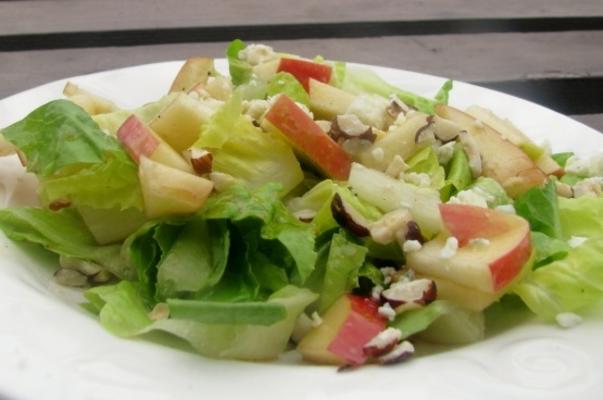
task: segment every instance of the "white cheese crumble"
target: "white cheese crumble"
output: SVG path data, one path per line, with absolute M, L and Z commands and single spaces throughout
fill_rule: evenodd
M 395 268 L 391 267 L 385 267 L 380 269 L 380 270 L 384 277 L 384 283 L 386 284 L 390 284 L 388 283 L 392 282 L 393 278 L 397 272 Z
M 346 114 L 354 114 L 364 123 L 382 130 L 386 128 L 387 120 L 387 114 L 386 109 L 389 105 L 389 101 L 381 97 L 373 95 L 358 95 L 352 102 L 346 110 Z
M 379 307 L 378 310 L 379 315 L 391 321 L 395 320 L 396 313 L 389 303 L 385 303 L 385 304 Z
M 311 316 L 312 323 L 310 324 L 315 328 L 319 326 L 323 323 L 323 321 L 319 314 L 315 311 L 314 311 Z
M 474 238 L 469 241 L 469 245 L 471 246 L 478 247 L 485 247 L 489 245 L 491 241 L 485 238 Z
M 379 358 L 379 362 L 380 361 L 385 364 L 398 361 L 406 354 L 410 355 L 414 353 L 415 349 L 411 342 L 405 341 L 398 345 L 390 352 Z
M 588 238 L 580 236 L 571 236 L 572 237 L 568 240 L 568 244 L 571 248 L 575 248 L 578 247 L 588 240 Z
M 557 323 L 562 327 L 567 329 L 575 327 L 582 322 L 582 318 L 578 315 L 574 313 L 567 312 L 557 314 L 555 318 Z
M 250 116 L 254 120 L 259 121 L 269 109 L 271 105 L 267 100 L 253 99 L 248 101 L 244 101 L 242 105 L 243 113 Z
M 317 120 L 316 123 L 321 129 L 323 132 L 328 133 L 331 129 L 331 125 L 332 125 L 330 121 L 322 120 Z
M 371 297 L 375 300 L 379 300 L 384 289 L 381 285 L 375 285 L 372 289 L 371 293 Z
M 420 187 L 429 187 L 431 184 L 431 179 L 429 175 L 424 173 L 409 172 L 411 173 L 404 173 L 400 174 L 400 178 L 406 182 L 414 185 Z
M 352 114 L 344 114 L 336 117 L 337 124 L 340 129 L 344 132 L 350 136 L 358 136 L 366 132 L 369 128 L 369 126 L 364 124 L 356 115 Z
M 591 177 L 578 182 L 573 186 L 573 192 L 575 199 L 583 196 L 597 197 L 602 193 L 601 186 L 603 182 L 603 177 Z
M 242 60 L 247 62 L 252 65 L 257 65 L 277 58 L 277 55 L 274 51 L 272 47 L 262 44 L 249 44 L 245 49 L 241 50 L 238 54 L 238 58 Z
M 474 188 L 461 191 L 454 196 L 451 197 L 448 201 L 448 203 L 453 204 L 460 204 L 471 205 L 486 208 L 488 207 L 488 200 L 490 200 L 490 196 L 485 192 L 478 188 Z
M 376 162 L 379 162 L 383 161 L 385 155 L 384 151 L 381 147 L 377 147 L 371 150 L 371 155 Z
M 500 205 L 496 207 L 495 206 L 495 210 L 500 212 L 512 215 L 516 215 L 516 211 L 513 205 L 512 204 L 508 204 L 506 205 Z
M 441 164 L 446 164 L 452 159 L 456 142 L 452 141 L 440 146 L 436 149 L 436 153 L 438 158 L 438 162 Z
M 389 327 L 384 330 L 380 332 L 367 343 L 364 347 L 375 347 L 378 349 L 383 349 L 401 340 L 402 334 L 400 330 L 392 327 Z
M 386 168 L 385 173 L 390 176 L 395 178 L 405 171 L 410 167 L 406 164 L 403 158 L 399 155 L 395 155 L 391 162 Z
M 444 259 L 448 259 L 453 257 L 456 253 L 458 249 L 458 240 L 454 237 L 449 237 L 446 241 L 445 245 L 444 246 L 440 251 L 440 258 Z
M 564 169 L 566 173 L 568 173 L 583 176 L 587 176 L 589 173 L 589 164 L 588 160 L 579 157 L 573 154 L 566 162 Z
M 417 240 L 406 240 L 403 244 L 402 248 L 405 253 L 417 251 L 421 249 L 422 247 L 421 243 Z

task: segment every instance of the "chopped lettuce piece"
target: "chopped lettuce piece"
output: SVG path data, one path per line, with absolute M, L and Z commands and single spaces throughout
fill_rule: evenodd
M 566 241 L 550 237 L 540 232 L 531 232 L 531 239 L 532 245 L 535 251 L 534 268 L 538 268 L 551 262 L 557 260 L 562 259 L 567 256 L 570 248 Z
M 248 82 L 251 78 L 253 74 L 251 65 L 247 62 L 240 59 L 239 57 L 239 53 L 246 48 L 246 44 L 239 39 L 234 39 L 228 46 L 226 50 L 226 55 L 229 66 L 229 71 L 232 82 L 235 86 Z
M 558 197 L 556 193 L 555 183 L 550 179 L 547 184 L 542 188 L 532 188 L 515 200 L 515 207 L 517 214 L 527 219 L 533 231 L 541 232 L 553 238 L 562 238 L 561 227 L 559 214 Z
M 426 329 L 436 320 L 443 315 L 450 312 L 453 308 L 451 304 L 443 300 L 436 300 L 425 307 L 418 309 L 406 311 L 396 316 L 396 318 L 390 324 L 390 326 L 398 329 L 402 334 L 402 338 L 407 338 Z
M 489 208 L 494 208 L 498 206 L 512 204 L 512 200 L 507 194 L 503 187 L 499 183 L 493 179 L 488 177 L 480 177 L 469 187 L 473 190 L 477 190 L 479 194 L 480 193 L 485 194 L 486 202 Z
M 120 251 L 120 245 L 110 245 L 102 246 L 98 245 L 80 217 L 74 209 L 68 208 L 54 212 L 46 209 L 32 208 L 12 208 L 0 210 L 0 227 L 11 240 L 25 241 L 40 245 L 52 252 L 67 257 L 91 261 L 104 267 L 110 272 L 123 279 L 131 279 L 135 276 L 135 272 L 121 256 Z
M 574 154 L 573 152 L 562 152 L 560 153 L 556 153 L 551 155 L 551 156 L 555 162 L 556 161 L 562 168 L 564 168 L 567 162 Z
M 286 72 L 279 72 L 269 81 L 267 88 L 267 96 L 274 96 L 280 94 L 285 94 L 293 100 L 309 107 L 310 101 L 309 95 L 299 81 L 292 75 Z
M 170 317 L 175 319 L 195 321 L 208 324 L 218 324 L 239 325 L 244 324 L 268 326 L 285 319 L 287 315 L 285 307 L 281 304 L 276 303 L 258 302 L 251 302 L 231 303 L 210 301 L 190 300 L 177 299 L 175 298 L 166 300 L 170 311 Z
M 209 121 L 203 126 L 200 138 L 192 147 L 208 148 L 213 156 L 213 167 L 214 171 L 226 173 L 245 182 L 252 188 L 257 188 L 269 182 L 278 182 L 283 185 L 282 197 L 303 181 L 303 171 L 290 146 L 275 133 L 264 132 L 255 126 L 241 114 L 241 97 L 234 94 L 227 103 L 211 117 Z
M 408 172 L 424 173 L 429 175 L 431 184 L 429 186 L 439 190 L 444 184 L 445 174 L 445 170 L 439 163 L 437 154 L 430 145 L 419 150 L 411 157 L 406 161 L 409 167 Z
M 441 197 L 443 201 L 447 200 L 453 195 L 467 188 L 472 183 L 473 179 L 471 169 L 469 165 L 468 158 L 461 144 L 455 144 L 453 155 L 448 166 L 448 170 L 446 179 L 440 191 Z
M 4 129 L 3 134 L 5 138 L 20 149 L 27 157 L 27 170 L 37 175 L 41 183 L 40 192 L 43 200 L 47 205 L 54 201 L 68 199 L 73 205 L 97 208 L 133 208 L 142 209 L 142 198 L 137 173 L 137 167 L 115 138 L 105 134 L 82 108 L 67 100 L 55 100 L 39 107 L 22 120 Z

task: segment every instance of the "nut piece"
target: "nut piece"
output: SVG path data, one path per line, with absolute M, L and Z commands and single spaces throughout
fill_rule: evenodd
M 53 200 L 48 206 L 51 211 L 57 211 L 61 209 L 69 207 L 71 205 L 71 201 L 67 198 L 61 198 Z
M 433 119 L 433 130 L 436 137 L 438 139 L 444 143 L 455 141 L 459 135 L 462 129 L 457 124 L 452 121 L 445 119 L 435 115 Z
M 397 313 L 410 309 L 426 305 L 435 300 L 437 296 L 437 291 L 435 282 L 429 279 L 418 279 L 411 281 L 399 281 L 393 284 L 387 289 L 383 291 L 381 295 L 384 301 L 388 302 L 395 308 Z
M 293 213 L 296 218 L 302 222 L 308 222 L 306 223 L 312 222 L 317 213 L 315 210 L 307 209 L 303 209 Z
M 148 315 L 151 320 L 155 321 L 168 319 L 170 314 L 170 312 L 169 307 L 167 303 L 157 303 L 153 309 Z
M 365 140 L 372 143 L 376 140 L 376 136 L 371 127 L 362 123 L 356 115 L 352 114 L 345 114 L 343 115 L 338 115 L 333 121 L 330 129 L 328 133 L 335 141 L 341 144 L 342 141 L 353 139 Z
M 206 174 L 212 172 L 213 159 L 213 155 L 208 151 L 203 149 L 193 148 L 188 149 L 188 156 L 189 154 L 191 164 L 195 172 L 200 175 Z
M 78 287 L 82 288 L 88 286 L 88 278 L 83 274 L 78 271 L 73 269 L 69 269 L 61 268 L 54 273 L 54 278 L 60 285 L 72 287 Z
M 364 354 L 369 357 L 378 357 L 390 352 L 398 344 L 401 339 L 401 331 L 398 329 L 390 327 L 382 331 L 374 337 L 367 343 L 364 345 L 363 350 Z
M 383 365 L 390 365 L 398 363 L 406 360 L 411 357 L 415 353 L 415 349 L 411 342 L 407 341 L 403 341 L 403 342 L 397 345 L 393 350 L 377 359 Z
M 397 209 L 386 214 L 378 220 L 374 222 L 370 225 L 370 233 L 371 237 L 376 243 L 383 244 L 388 244 L 396 240 L 401 244 L 408 239 L 417 240 L 422 237 L 416 223 L 412 224 L 414 221 L 410 212 L 406 209 Z
M 331 211 L 334 218 L 338 224 L 348 230 L 356 236 L 361 237 L 369 236 L 371 233 L 368 227 L 370 225 L 368 221 L 354 209 L 336 192 L 331 203 Z
M 435 134 L 433 130 L 433 126 L 434 116 L 431 115 L 426 118 L 426 124 L 418 129 L 415 135 L 415 144 L 424 144 L 431 143 L 435 142 Z

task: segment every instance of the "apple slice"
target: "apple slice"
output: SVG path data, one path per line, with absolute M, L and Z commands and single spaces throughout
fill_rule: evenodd
M 416 274 L 417 279 L 427 279 L 432 280 L 437 288 L 437 299 L 446 300 L 463 308 L 474 311 L 481 311 L 496 301 L 502 296 L 503 292 L 490 293 L 474 289 L 449 280 L 437 277 L 420 274 Z
M 274 128 L 284 136 L 300 156 L 306 159 L 328 177 L 339 180 L 346 180 L 349 175 L 351 164 L 350 158 L 338 144 L 321 129 L 319 125 L 286 95 L 280 95 L 265 115 L 265 120 L 269 122 L 268 129 Z
M 94 115 L 113 112 L 118 110 L 118 107 L 111 101 L 85 90 L 68 81 L 63 90 L 63 94 L 70 100 L 84 109 L 89 115 Z
M 187 92 L 196 85 L 200 83 L 205 83 L 214 67 L 213 58 L 196 57 L 187 59 L 176 76 L 170 88 L 169 93 L 181 91 Z
M 117 138 L 122 142 L 132 158 L 137 162 L 144 156 L 162 164 L 188 172 L 193 172 L 192 167 L 171 147 L 142 122 L 137 116 L 131 115 L 120 127 L 117 132 Z
M 213 183 L 209 180 L 156 162 L 144 156 L 140 156 L 139 176 L 143 197 L 145 214 L 147 218 L 157 218 L 170 215 L 177 215 L 194 213 L 202 207 L 213 188 Z
M 324 83 L 328 83 L 331 79 L 332 67 L 329 65 L 316 63 L 308 60 L 289 58 L 281 58 L 280 62 L 277 69 L 277 73 L 283 71 L 292 74 L 303 86 L 308 92 L 309 88 L 309 79 L 311 78 Z
M 358 365 L 364 363 L 367 358 L 362 348 L 367 343 L 386 327 L 386 321 L 378 314 L 378 304 L 369 298 L 351 295 L 345 295 L 338 299 L 326 312 L 322 319 L 322 323 L 304 336 L 298 346 L 298 350 L 306 360 L 318 363 L 339 365 L 350 364 Z
M 546 181 L 546 176 L 535 164 L 523 150 L 503 137 L 496 131 L 487 125 L 480 122 L 470 115 L 447 105 L 440 104 L 435 106 L 435 111 L 438 116 L 455 122 L 468 132 L 477 141 L 482 159 L 483 175 L 493 178 L 500 183 L 511 197 L 516 197 L 533 187 L 542 185 Z
M 470 239 L 488 239 L 489 243 L 484 245 L 470 244 L 461 247 L 451 256 L 445 258 L 446 236 L 442 235 L 426 243 L 419 251 L 407 253 L 407 265 L 421 274 L 442 279 L 488 293 L 501 293 L 519 274 L 531 256 L 530 231 L 529 224 L 524 219 L 514 215 L 506 214 L 480 207 L 452 204 L 447 204 L 440 207 L 443 223 L 452 235 L 458 235 L 460 243 L 470 243 Z
M 277 72 L 279 67 L 280 62 L 280 58 L 266 61 L 252 67 L 253 73 L 260 79 L 266 81 L 270 80 Z
M 310 78 L 308 91 L 310 99 L 310 107 L 315 114 L 319 117 L 329 120 L 333 119 L 335 116 L 345 114 L 347 109 L 354 100 L 356 96 L 323 82 Z

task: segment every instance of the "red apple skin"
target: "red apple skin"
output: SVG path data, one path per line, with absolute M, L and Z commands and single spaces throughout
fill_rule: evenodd
M 515 249 L 489 265 L 489 268 L 491 272 L 494 291 L 497 292 L 506 286 L 517 276 L 518 276 L 524 266 L 531 256 L 532 248 L 529 234 L 528 233 Z
M 327 349 L 351 364 L 359 365 L 364 363 L 367 358 L 363 350 L 364 345 L 368 342 L 386 327 L 386 321 L 378 313 L 378 305 L 371 299 L 353 295 L 347 295 L 351 305 L 351 311 L 349 316 L 344 322 L 336 336 L 330 344 Z
M 451 235 L 457 238 L 460 247 L 466 246 L 471 239 L 480 238 L 489 239 L 510 229 L 508 218 L 504 215 L 496 211 L 476 206 L 460 204 L 440 204 L 439 209 L 444 225 Z
M 287 72 L 291 74 L 302 84 L 307 92 L 309 89 L 309 79 L 311 78 L 324 83 L 328 83 L 331 78 L 332 70 L 331 66 L 325 64 L 321 64 L 306 60 L 286 58 L 282 58 L 277 69 L 277 72 Z
M 338 180 L 347 180 L 351 166 L 351 159 L 338 144 L 321 129 L 295 102 L 285 95 L 280 95 L 264 118 L 282 133 L 296 151 L 306 158 L 328 177 Z
M 148 157 L 156 150 L 160 143 L 160 142 L 146 126 L 143 122 L 138 119 L 135 115 L 130 115 L 117 131 L 117 138 L 121 141 L 132 158 L 137 162 L 139 162 L 140 156 L 143 155 Z

